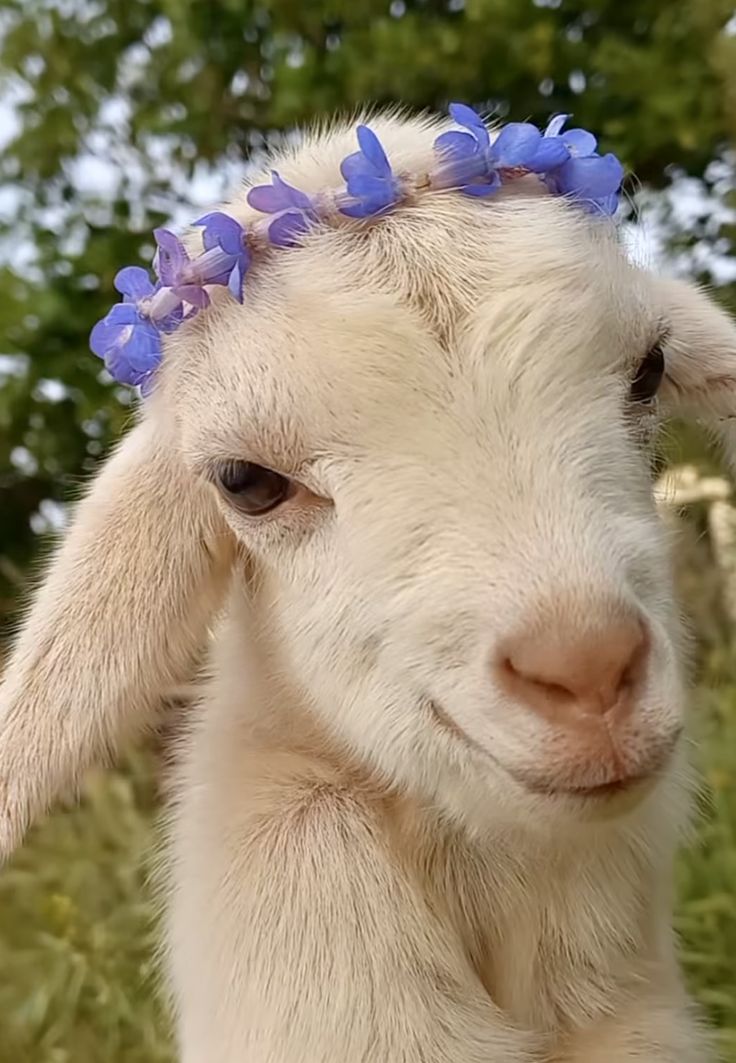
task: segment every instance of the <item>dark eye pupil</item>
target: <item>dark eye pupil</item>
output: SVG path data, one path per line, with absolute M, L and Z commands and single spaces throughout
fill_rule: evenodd
M 235 461 L 222 465 L 217 475 L 219 485 L 232 504 L 242 511 L 250 515 L 258 515 L 271 511 L 286 499 L 290 492 L 291 485 L 289 480 L 281 474 L 254 463 Z
M 650 350 L 639 366 L 631 385 L 630 396 L 632 401 L 643 403 L 650 402 L 654 399 L 663 378 L 665 366 L 664 356 L 661 348 L 657 346 Z

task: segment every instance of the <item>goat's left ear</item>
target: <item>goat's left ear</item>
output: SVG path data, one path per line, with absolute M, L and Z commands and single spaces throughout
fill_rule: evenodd
M 725 418 L 736 418 L 736 322 L 701 289 L 690 283 L 672 279 L 660 279 L 655 282 L 656 295 L 662 319 L 667 331 L 663 347 L 665 356 L 665 377 L 660 393 L 663 406 L 668 415 L 694 416 L 718 428 Z
M 666 415 L 698 419 L 719 438 L 732 472 L 736 473 L 736 321 L 700 288 L 691 283 L 673 279 L 658 279 L 655 283 L 656 300 L 668 334 L 663 347 L 665 358 L 665 377 L 660 392 L 661 403 Z

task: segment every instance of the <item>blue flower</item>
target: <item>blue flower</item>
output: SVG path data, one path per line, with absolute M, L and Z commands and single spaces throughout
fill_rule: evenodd
M 156 290 L 156 286 L 150 277 L 149 272 L 141 267 L 132 266 L 123 268 L 117 272 L 113 282 L 115 287 L 123 296 L 123 303 L 139 302 L 144 299 L 152 297 Z
M 299 236 L 306 232 L 318 217 L 311 199 L 308 195 L 284 181 L 276 171 L 272 171 L 272 184 L 256 186 L 248 191 L 247 200 L 252 207 L 264 213 L 278 215 L 268 227 L 269 241 L 276 246 L 287 247 L 294 246 L 298 241 Z
M 489 158 L 490 136 L 485 124 L 478 114 L 471 108 L 463 104 L 453 103 L 448 110 L 457 124 L 462 126 L 468 132 L 450 131 L 435 138 L 434 147 L 442 155 L 442 168 L 434 183 L 436 187 L 448 187 L 457 188 L 466 194 L 481 197 L 493 194 L 501 187 L 501 178 Z
M 184 316 L 180 298 L 160 298 L 154 302 L 154 297 L 163 291 L 161 284 L 153 283 L 147 271 L 140 267 L 126 267 L 118 271 L 114 279 L 114 286 L 123 296 L 123 304 L 134 303 L 159 331 L 172 332 L 178 327 Z
M 441 135 L 435 140 L 435 147 L 451 162 L 440 184 L 446 186 L 457 187 L 466 194 L 478 196 L 492 195 L 500 188 L 505 171 L 520 171 L 543 173 L 565 162 L 569 157 L 569 151 L 561 139 L 545 139 L 537 128 L 529 123 L 508 123 L 492 144 L 484 122 L 473 109 L 462 104 L 451 104 L 450 114 L 458 124 L 464 127 L 468 132 L 451 131 Z
M 162 286 L 170 288 L 179 299 L 190 304 L 196 310 L 206 308 L 210 301 L 208 293 L 204 289 L 196 262 L 191 259 L 181 240 L 170 229 L 158 228 L 153 231 L 158 250 L 153 264 Z
M 113 281 L 123 299 L 91 330 L 90 345 L 117 381 L 140 386 L 145 395 L 151 388 L 162 356 L 162 334 L 171 332 L 210 303 L 209 286 L 223 285 L 242 303 L 244 280 L 252 262 L 247 228 L 228 215 L 218 211 L 204 215 L 195 223 L 203 227 L 203 252 L 192 257 L 178 236 L 164 227 L 154 231 L 157 247 L 154 263 L 156 281 L 141 267 L 122 268 Z M 554 116 L 543 133 L 529 123 L 508 123 L 493 141 L 481 117 L 470 106 L 451 104 L 450 113 L 461 129 L 441 134 L 434 142 L 441 159 L 428 180 L 421 174 L 416 188 L 458 189 L 468 195 L 482 197 L 494 194 L 504 182 L 533 173 L 539 175 L 551 192 L 579 201 L 587 210 L 615 214 L 624 171 L 614 154 L 599 155 L 595 136 L 583 129 L 564 130 L 568 115 Z M 336 196 L 341 213 L 357 219 L 382 214 L 401 201 L 404 191 L 403 180 L 395 175 L 379 139 L 367 126 L 357 128 L 359 150 L 343 159 L 340 167 L 347 191 Z M 268 223 L 268 238 L 275 247 L 291 247 L 320 218 L 322 199 L 291 186 L 273 170 L 270 184 L 250 189 L 247 201 L 256 209 L 273 217 Z
M 562 130 L 568 116 L 560 115 L 551 120 L 545 132 L 545 137 L 550 143 L 559 142 L 564 144 L 568 153 L 567 160 L 546 174 L 546 184 L 554 194 L 565 195 L 582 201 L 589 210 L 611 215 L 617 210 L 618 198 L 624 175 L 623 167 L 615 155 L 609 153 L 603 156 L 598 153 L 596 138 L 586 130 L 580 129 Z
M 596 154 L 581 158 L 572 158 L 561 167 L 547 176 L 547 184 L 551 191 L 556 194 L 569 196 L 580 201 L 592 211 L 611 215 L 617 210 L 620 189 L 624 174 L 623 168 L 619 160 L 611 153 L 601 157 Z
M 465 132 L 451 131 L 438 137 L 434 144 L 444 160 L 433 180 L 434 187 L 454 187 L 468 195 L 487 196 L 497 191 L 503 180 L 529 173 L 541 175 L 551 192 L 580 200 L 589 209 L 609 214 L 615 213 L 624 170 L 614 155 L 599 156 L 595 136 L 583 129 L 562 130 L 569 116 L 561 115 L 552 119 L 543 134 L 531 123 L 508 123 L 492 144 L 484 122 L 474 110 L 462 104 L 452 104 L 449 112 Z
M 344 158 L 340 166 L 341 173 L 346 182 L 347 194 L 355 201 L 339 207 L 341 213 L 351 217 L 360 218 L 383 213 L 397 203 L 401 196 L 400 182 L 394 175 L 389 161 L 377 136 L 365 124 L 357 127 L 357 137 L 360 150 Z
M 202 283 L 227 286 L 232 295 L 242 304 L 243 298 L 243 282 L 251 261 L 251 257 L 246 240 L 246 230 L 238 221 L 221 212 L 212 212 L 198 219 L 194 224 L 204 226 L 203 239 L 205 252 L 196 262 L 200 271 Z
M 93 327 L 90 337 L 90 347 L 95 354 L 102 359 L 110 375 L 118 382 L 142 387 L 146 392 L 149 388 L 155 371 L 161 360 L 161 344 L 159 331 L 152 322 L 143 316 L 132 302 L 126 301 L 114 306 L 105 317 Z
M 535 157 L 543 137 L 536 127 L 526 123 L 509 123 L 504 127 L 488 150 L 488 156 L 493 166 L 498 169 L 504 169 L 529 168 L 529 164 Z

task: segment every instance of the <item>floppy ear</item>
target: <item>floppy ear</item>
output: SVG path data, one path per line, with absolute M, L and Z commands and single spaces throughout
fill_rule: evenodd
M 701 289 L 684 281 L 667 279 L 656 281 L 657 296 L 661 303 L 662 320 L 668 332 L 664 347 L 666 370 L 661 396 L 665 411 L 672 416 L 695 417 L 715 432 L 721 441 L 732 471 L 736 472 L 736 322 Z
M 54 558 L 17 639 L 0 687 L 0 854 L 10 852 L 30 823 L 59 795 L 77 784 L 85 768 L 115 751 L 124 737 L 145 723 L 163 690 L 185 677 L 206 637 L 207 626 L 226 591 L 235 548 L 207 487 L 190 476 L 179 461 L 172 428 L 149 417 L 132 430 L 98 476 L 86 498 L 79 504 L 71 527 Z

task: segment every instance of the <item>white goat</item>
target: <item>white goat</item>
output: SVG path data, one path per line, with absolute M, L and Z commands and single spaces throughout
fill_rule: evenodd
M 273 253 L 254 270 L 243 306 L 223 298 L 171 340 L 154 395 L 80 506 L 20 634 L 0 692 L 2 847 L 9 852 L 33 818 L 149 716 L 163 687 L 186 675 L 211 626 L 218 625 L 210 673 L 181 754 L 171 832 L 167 945 L 183 1063 L 701 1063 L 709 1049 L 680 982 L 670 924 L 671 861 L 689 804 L 682 746 L 681 630 L 672 594 L 666 534 L 655 513 L 647 448 L 657 415 L 685 409 L 716 419 L 736 414 L 736 328 L 701 292 L 654 278 L 629 265 L 611 228 L 524 177 L 487 202 L 451 193 L 424 196 L 372 227 L 320 228 L 289 253 Z M 283 175 L 311 193 L 332 185 L 354 134 L 343 129 L 314 138 L 279 163 Z M 392 118 L 375 125 L 397 167 L 421 172 L 432 155 L 433 124 Z M 244 222 L 253 213 L 240 197 L 227 210 Z M 659 349 L 666 371 L 656 402 Z

